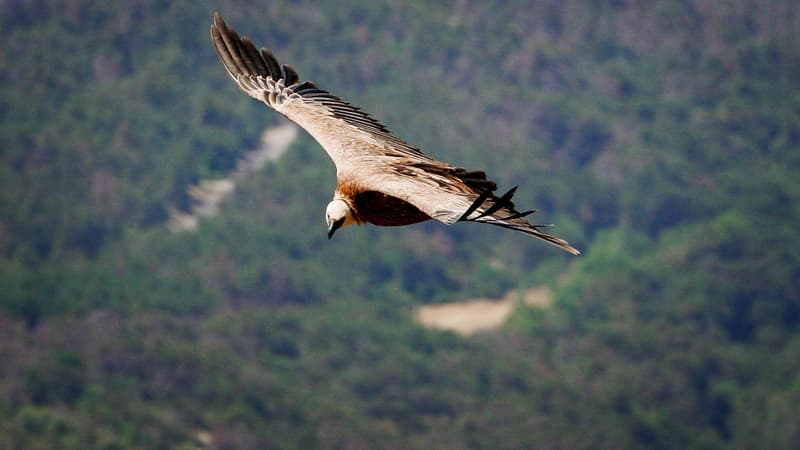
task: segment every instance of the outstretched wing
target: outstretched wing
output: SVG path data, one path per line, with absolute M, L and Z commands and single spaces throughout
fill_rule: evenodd
M 267 48 L 258 49 L 249 38 L 241 37 L 223 21 L 219 14 L 215 13 L 211 34 L 216 50 L 228 73 L 243 91 L 253 98 L 263 102 L 302 127 L 320 143 L 337 167 L 338 189 L 355 192 L 376 191 L 404 200 L 438 221 L 449 224 L 462 220 L 484 222 L 532 234 L 560 246 L 573 253 L 578 252 L 561 240 L 540 231 L 528 222 L 514 209 L 509 197 L 498 197 L 493 194 L 496 185 L 481 172 L 469 172 L 432 158 L 394 135 L 382 124 L 359 109 L 308 81 L 301 81 L 294 69 L 287 65 L 281 65 Z
M 211 27 L 211 34 L 218 54 L 229 74 L 244 92 L 255 99 L 261 101 L 306 129 L 323 147 L 339 169 L 346 167 L 353 157 L 364 153 L 365 149 L 373 156 L 405 156 L 432 162 L 430 157 L 392 134 L 385 126 L 356 107 L 330 93 L 319 88 L 311 81 L 301 82 L 296 72 L 288 65 L 281 65 L 267 48 L 258 49 L 248 37 L 243 38 L 225 24 L 219 14 L 215 13 L 214 23 Z
M 501 197 L 497 197 L 491 192 L 486 192 L 480 195 L 466 212 L 461 220 L 485 223 L 522 232 L 536 237 L 557 246 L 574 255 L 581 253 L 566 241 L 551 234 L 544 232 L 539 229 L 551 225 L 533 225 L 524 218 L 536 211 L 534 210 L 520 212 L 516 210 L 511 200 L 518 187 L 514 187 Z M 490 197 L 491 205 L 487 207 L 486 197 Z

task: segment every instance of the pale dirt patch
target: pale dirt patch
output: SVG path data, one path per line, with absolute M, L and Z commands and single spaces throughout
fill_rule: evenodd
M 296 138 L 298 133 L 297 127 L 288 123 L 267 129 L 263 132 L 260 144 L 258 148 L 247 153 L 237 164 L 237 168 L 225 178 L 212 180 L 202 180 L 199 184 L 190 186 L 187 191 L 192 201 L 192 212 L 185 212 L 172 208 L 167 226 L 173 232 L 193 230 L 197 227 L 200 217 L 208 217 L 216 215 L 219 211 L 219 205 L 234 192 L 237 183 L 247 178 L 264 167 L 267 163 L 276 161 L 287 151 Z
M 238 178 L 245 177 L 254 172 L 261 170 L 267 163 L 276 161 L 287 151 L 298 135 L 298 127 L 286 121 L 284 124 L 266 129 L 262 134 L 260 146 L 256 149 L 247 153 L 241 161 L 237 164 L 237 168 L 233 175 Z
M 514 295 L 519 297 L 526 306 L 530 307 L 547 308 L 551 306 L 553 299 L 553 292 L 548 286 L 539 286 L 520 291 L 511 291 Z
M 434 305 L 427 305 L 417 308 L 414 314 L 417 321 L 424 326 L 431 328 L 453 331 L 459 334 L 467 336 L 483 331 L 490 331 L 501 327 L 507 320 L 519 304 L 527 307 L 546 308 L 551 305 L 553 295 L 551 290 L 545 285 L 524 290 L 511 290 L 501 299 L 474 299 L 465 301 Z

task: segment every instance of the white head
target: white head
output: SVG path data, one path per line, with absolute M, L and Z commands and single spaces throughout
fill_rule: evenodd
M 352 209 L 346 201 L 340 198 L 335 198 L 327 205 L 326 212 L 326 222 L 328 226 L 328 238 L 330 239 L 337 229 L 356 223 Z

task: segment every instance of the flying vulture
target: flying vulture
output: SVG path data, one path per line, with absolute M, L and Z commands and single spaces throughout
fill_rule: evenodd
M 448 225 L 461 221 L 481 222 L 522 232 L 544 240 L 576 255 L 581 253 L 564 240 L 540 230 L 541 225 L 533 225 L 524 218 L 535 211 L 518 212 L 511 201 L 516 187 L 501 196 L 495 195 L 496 183 L 488 179 L 483 171 L 470 171 L 436 160 L 392 134 L 385 126 L 359 109 L 308 81 L 301 81 L 294 69 L 287 65 L 281 65 L 267 48 L 258 49 L 249 38 L 240 36 L 223 21 L 219 13 L 215 13 L 211 34 L 217 52 L 228 73 L 243 91 L 251 97 L 262 102 L 301 126 L 324 148 L 335 164 L 337 171 L 337 184 L 333 198 L 325 210 L 329 239 L 338 228 L 354 224 L 370 223 L 381 226 L 402 226 L 433 219 Z

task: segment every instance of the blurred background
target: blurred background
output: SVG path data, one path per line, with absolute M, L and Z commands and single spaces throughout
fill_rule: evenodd
M 254 448 L 570 448 L 793 448 L 800 440 L 800 177 L 800 13 L 794 1 L 448 1 L 128 1 L 3 0 L 0 8 L 0 448 Z M 327 241 L 323 210 L 335 186 L 335 168 L 320 147 L 302 131 L 282 142 L 289 148 L 259 169 L 246 168 L 257 149 L 279 145 L 261 136 L 286 120 L 238 91 L 218 60 L 208 33 L 215 9 L 239 32 L 270 48 L 301 75 L 370 112 L 398 135 L 437 158 L 487 173 L 504 188 L 520 185 L 515 202 L 584 252 L 579 258 L 518 233 L 475 224 L 348 228 Z M 480 298 L 513 306 L 494 329 L 469 334 L 428 328 L 417 321 L 419 309 Z M 210 207 L 205 203 L 219 187 L 230 195 Z M 524 302 L 525 292 L 540 293 L 540 301 Z

